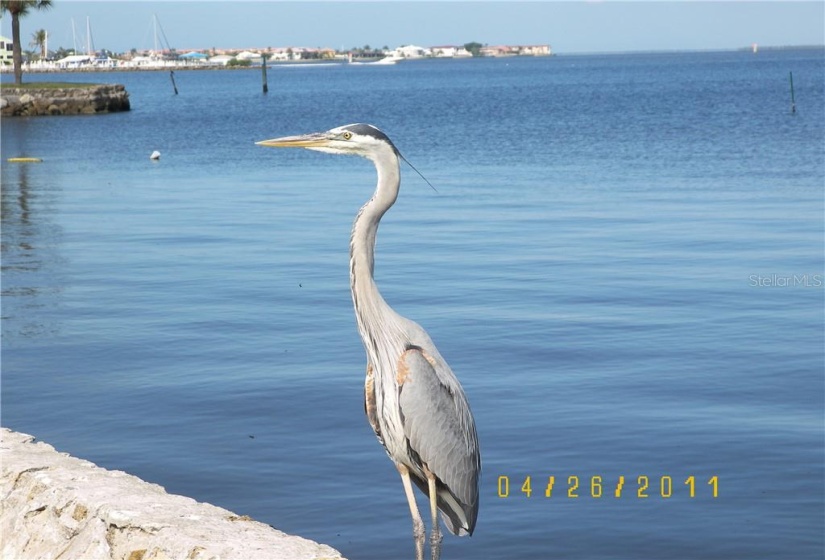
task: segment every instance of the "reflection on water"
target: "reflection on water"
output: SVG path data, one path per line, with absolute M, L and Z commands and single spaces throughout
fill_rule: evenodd
M 2 174 L 2 274 L 2 334 L 4 342 L 17 337 L 41 337 L 58 335 L 60 330 L 59 309 L 63 287 L 57 277 L 60 260 L 60 247 L 63 230 L 54 220 L 56 210 L 55 199 L 60 193 L 49 189 L 48 182 L 30 179 L 31 175 L 39 172 L 31 167 L 39 164 L 4 164 Z

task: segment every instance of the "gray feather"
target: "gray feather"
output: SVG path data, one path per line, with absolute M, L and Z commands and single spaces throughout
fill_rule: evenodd
M 421 460 L 424 466 L 438 478 L 439 507 L 444 515 L 445 522 L 453 534 L 472 533 L 476 520 L 478 508 L 478 475 L 480 464 L 477 440 L 469 408 L 463 392 L 458 384 L 444 383 L 435 368 L 420 350 L 406 352 L 402 359 L 408 370 L 407 376 L 399 389 L 399 403 L 402 415 L 403 428 L 411 449 Z M 426 478 L 414 481 L 424 493 L 428 493 Z M 460 506 L 461 512 L 455 510 Z M 454 379 L 450 371 L 449 377 Z

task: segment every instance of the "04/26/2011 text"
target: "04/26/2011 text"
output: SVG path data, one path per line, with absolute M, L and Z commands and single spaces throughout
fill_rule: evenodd
M 566 476 L 547 475 L 546 484 L 542 478 L 534 478 L 530 475 L 514 480 L 515 485 L 521 483 L 519 489 L 511 492 L 511 481 L 509 475 L 500 475 L 497 480 L 497 494 L 499 498 L 543 496 L 545 498 L 563 498 L 567 499 L 612 497 L 617 498 L 645 499 L 656 498 L 667 499 L 679 496 L 690 498 L 708 498 L 715 499 L 719 497 L 719 477 L 715 475 L 709 476 L 706 481 L 693 475 L 675 478 L 667 474 L 656 477 L 646 475 L 605 477 L 598 475 L 583 477 L 574 474 Z

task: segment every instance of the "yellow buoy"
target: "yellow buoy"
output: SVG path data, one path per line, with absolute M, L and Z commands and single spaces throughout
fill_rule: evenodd
M 28 157 L 14 157 L 6 159 L 8 162 L 17 163 L 35 163 L 42 162 L 42 158 Z

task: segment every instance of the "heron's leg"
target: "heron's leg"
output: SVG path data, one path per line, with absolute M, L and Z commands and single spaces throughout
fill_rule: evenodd
M 430 509 L 432 520 L 432 524 L 430 540 L 431 554 L 431 560 L 440 560 L 440 550 L 442 539 L 439 526 L 437 502 L 436 479 L 434 475 L 429 471 L 425 471 L 428 479 L 428 487 L 430 503 Z
M 416 560 L 423 560 L 423 554 L 425 535 L 425 531 L 424 524 L 419 512 L 414 496 L 408 469 L 405 465 L 396 464 L 398 470 L 401 476 L 413 521 L 413 529 L 416 551 Z

